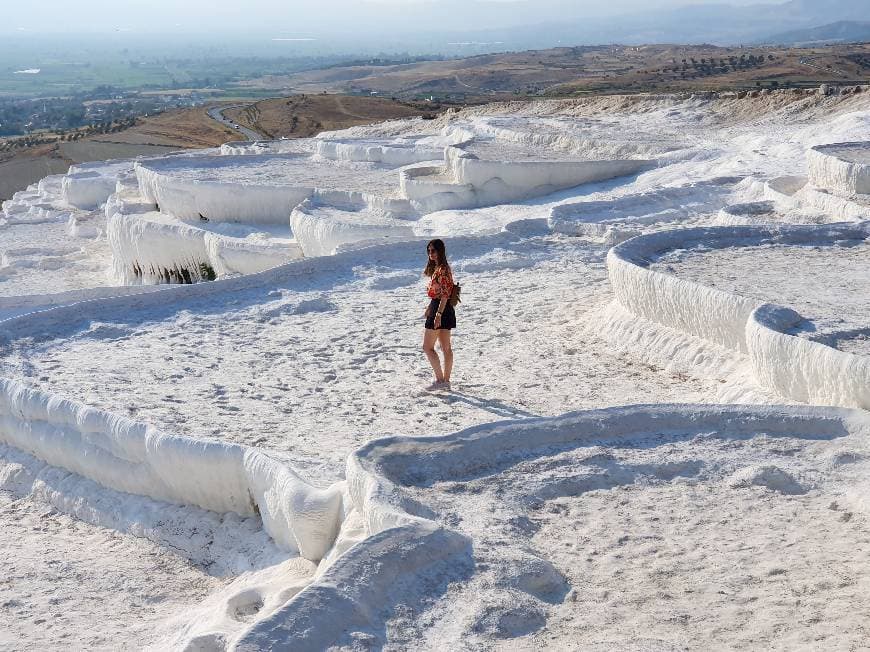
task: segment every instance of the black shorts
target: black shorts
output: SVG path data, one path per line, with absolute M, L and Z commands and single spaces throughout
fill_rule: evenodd
M 456 327 L 456 317 L 454 308 L 448 303 L 445 308 L 442 315 L 440 329 L 445 329 L 449 330 Z M 435 313 L 438 309 L 440 303 L 440 299 L 431 299 L 429 306 L 429 313 L 431 316 L 426 319 L 425 328 L 431 330 L 435 330 L 434 321 Z

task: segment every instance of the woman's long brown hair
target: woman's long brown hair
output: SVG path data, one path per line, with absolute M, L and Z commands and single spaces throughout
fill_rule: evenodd
M 427 259 L 428 257 L 428 251 L 431 246 L 436 252 L 438 261 L 436 262 L 428 259 L 424 274 L 430 277 L 434 274 L 436 268 L 440 266 L 445 266 L 449 271 L 450 267 L 447 258 L 445 244 L 441 239 L 432 239 L 427 245 Z

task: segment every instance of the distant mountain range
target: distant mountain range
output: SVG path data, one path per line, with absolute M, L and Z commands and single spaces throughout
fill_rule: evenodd
M 763 40 L 764 43 L 794 46 L 828 43 L 845 43 L 870 42 L 870 22 L 848 21 L 839 21 L 821 26 L 778 33 L 770 36 Z
M 870 14 L 870 0 L 792 0 L 778 4 L 760 4 L 739 6 L 726 4 L 696 5 L 660 10 L 646 10 L 619 17 L 592 17 L 582 20 L 570 20 L 488 30 L 475 29 L 461 33 L 465 40 L 501 44 L 500 49 L 540 49 L 562 45 L 591 45 L 613 43 L 632 45 L 664 43 L 679 43 L 729 45 L 772 42 L 788 34 L 815 29 L 832 28 L 833 21 L 851 25 L 844 38 L 861 40 L 860 34 L 854 35 L 850 27 L 864 25 Z M 455 40 L 456 32 L 449 37 Z
M 286 25 L 286 17 L 275 11 L 273 26 L 227 31 L 211 30 L 207 21 L 190 33 L 168 26 L 166 33 L 174 35 L 171 40 L 153 38 L 162 31 L 84 35 L 10 31 L 8 22 L 0 21 L 0 63 L 21 60 L 20 69 L 34 68 L 32 53 L 53 52 L 59 57 L 70 57 L 70 47 L 85 51 L 86 58 L 95 49 L 90 40 L 98 41 L 97 51 L 109 47 L 130 52 L 130 59 L 164 46 L 174 51 L 185 50 L 184 58 L 213 58 L 218 56 L 305 57 L 375 57 L 435 55 L 458 57 L 569 46 L 669 44 L 713 45 L 724 46 L 815 42 L 858 41 L 866 39 L 866 24 L 870 17 L 870 0 L 752 0 L 757 4 L 745 5 L 728 4 L 748 0 L 717 0 L 718 4 L 673 5 L 681 0 L 646 3 L 646 8 L 618 16 L 608 12 L 608 3 L 600 3 L 590 10 L 591 3 L 563 0 L 365 0 L 351 13 L 359 19 L 359 25 L 346 15 L 341 21 L 323 11 L 317 22 Z

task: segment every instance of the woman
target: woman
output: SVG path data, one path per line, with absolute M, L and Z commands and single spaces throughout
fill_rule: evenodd
M 430 301 L 424 315 L 426 319 L 423 344 L 423 349 L 435 375 L 435 382 L 427 387 L 429 391 L 450 389 L 450 380 L 453 364 L 453 355 L 451 343 L 451 330 L 457 326 L 454 308 L 449 303 L 454 284 L 451 269 L 447 260 L 444 242 L 440 239 L 432 239 L 427 246 L 428 261 L 424 273 L 430 280 L 427 293 Z M 442 365 L 435 347 L 437 341 L 440 345 L 444 360 Z

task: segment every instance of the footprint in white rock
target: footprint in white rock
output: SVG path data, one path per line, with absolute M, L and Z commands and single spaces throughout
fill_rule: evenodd
M 365 283 L 367 288 L 373 290 L 380 290 L 387 291 L 409 286 L 419 281 L 419 274 L 411 272 L 400 272 L 366 279 Z
M 227 615 L 233 619 L 242 622 L 246 622 L 250 621 L 260 612 L 264 605 L 264 601 L 261 592 L 256 589 L 249 589 L 229 598 L 227 602 Z
M 528 553 L 520 553 L 509 562 L 504 570 L 503 582 L 505 586 L 513 587 L 549 603 L 560 603 L 568 592 L 569 588 L 567 581 L 550 562 Z
M 506 590 L 503 604 L 492 604 L 485 607 L 475 616 L 469 631 L 475 634 L 482 634 L 502 639 L 513 638 L 527 635 L 541 629 L 546 623 L 546 617 L 543 611 L 539 608 L 529 599 L 523 599 L 520 595 Z
M 857 463 L 864 460 L 865 457 L 862 453 L 854 451 L 841 449 L 832 452 L 825 456 L 830 466 L 834 467 Z
M 762 486 L 780 493 L 790 495 L 799 495 L 807 493 L 808 489 L 801 484 L 792 476 L 778 467 L 770 465 L 766 466 L 754 465 L 740 470 L 730 476 L 727 483 L 730 488 L 747 488 L 753 486 Z
M 225 652 L 228 644 L 225 635 L 222 633 L 217 632 L 199 635 L 189 641 L 183 648 L 183 652 Z

